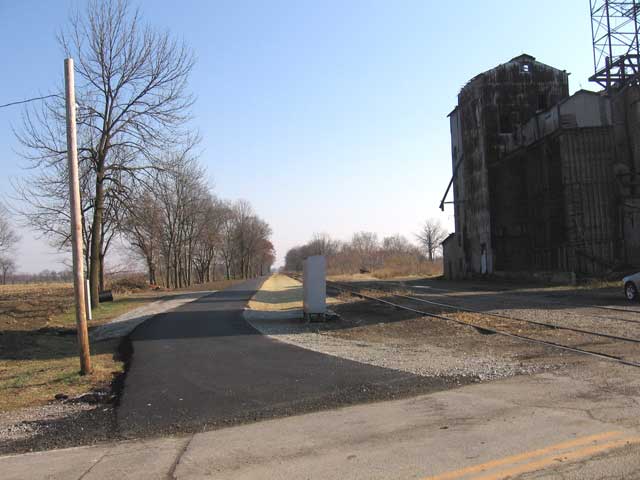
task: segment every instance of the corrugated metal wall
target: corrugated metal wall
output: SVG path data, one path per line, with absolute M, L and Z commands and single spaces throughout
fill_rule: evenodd
M 568 270 L 586 273 L 596 273 L 609 269 L 619 262 L 622 254 L 618 230 L 616 191 L 612 167 L 614 158 L 613 153 L 612 131 L 608 128 L 584 128 L 564 131 L 559 138 L 562 161 L 562 178 L 564 189 L 565 219 L 567 238 L 567 262 L 574 267 Z

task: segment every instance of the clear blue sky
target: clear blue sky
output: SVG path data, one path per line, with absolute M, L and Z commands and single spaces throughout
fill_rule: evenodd
M 197 96 L 194 124 L 203 136 L 203 158 L 218 195 L 225 198 L 246 198 L 271 225 L 280 262 L 289 247 L 305 241 L 315 232 L 325 232 L 343 240 L 361 229 L 385 235 L 400 233 L 412 238 L 426 218 L 435 217 L 451 228 L 451 208 L 441 213 L 437 207 L 451 174 L 449 128 L 447 115 L 454 106 L 459 89 L 474 75 L 526 51 L 542 62 L 570 71 L 571 90 L 594 87 L 587 79 L 592 70 L 588 0 L 459 0 L 453 3 L 424 0 L 315 0 L 266 1 L 140 0 L 138 4 L 148 22 L 184 38 L 196 52 L 197 61 L 190 87 Z M 63 60 L 54 34 L 65 25 L 70 9 L 85 6 L 82 0 L 0 0 L 0 57 L 4 66 L 0 75 L 0 104 L 54 91 L 61 85 Z M 23 175 L 11 126 L 20 124 L 21 108 L 0 109 L 0 198 L 11 194 L 10 178 Z M 25 229 L 16 259 L 22 272 L 57 267 L 59 258 Z

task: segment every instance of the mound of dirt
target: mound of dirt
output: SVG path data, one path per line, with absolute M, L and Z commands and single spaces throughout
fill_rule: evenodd
M 115 293 L 123 294 L 140 292 L 150 290 L 150 286 L 144 277 L 140 276 L 134 277 L 127 277 L 116 279 L 110 282 L 110 290 Z

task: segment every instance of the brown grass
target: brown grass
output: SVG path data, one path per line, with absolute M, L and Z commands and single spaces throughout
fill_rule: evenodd
M 40 405 L 52 400 L 56 393 L 63 393 L 72 396 L 107 387 L 115 375 L 122 371 L 124 365 L 115 357 L 118 341 L 102 342 L 91 346 L 94 372 L 84 377 L 79 374 L 72 286 L 68 284 L 28 284 L 0 286 L 0 412 L 28 406 Z M 158 298 L 157 292 L 146 292 L 141 294 L 119 296 L 112 302 L 101 304 L 94 312 L 94 319 L 90 324 L 90 328 L 108 321 L 125 312 Z
M 79 375 L 79 361 L 77 357 L 77 345 L 75 335 L 33 335 L 26 346 L 23 338 L 21 343 L 24 348 L 23 354 L 8 358 L 3 354 L 0 360 L 0 412 L 44 404 L 52 400 L 57 393 L 63 393 L 70 396 L 76 396 L 97 389 L 108 388 L 115 374 L 123 372 L 123 363 L 116 359 L 114 355 L 118 345 L 118 341 L 103 342 L 93 347 L 92 356 L 93 374 L 85 376 Z
M 418 264 L 402 262 L 385 262 L 384 267 L 373 270 L 371 275 L 379 279 L 403 278 L 416 277 L 430 277 L 442 275 L 443 271 L 442 261 L 437 261 L 431 262 L 423 262 Z

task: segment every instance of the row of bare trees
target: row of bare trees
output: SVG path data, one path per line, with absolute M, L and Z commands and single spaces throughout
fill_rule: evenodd
M 195 160 L 185 157 L 176 157 L 166 168 L 159 170 L 147 184 L 138 190 L 121 222 L 121 228 L 129 242 L 145 261 L 149 276 L 149 282 L 177 288 L 212 281 L 223 276 L 228 279 L 235 278 L 247 278 L 268 273 L 275 259 L 275 252 L 270 240 L 271 230 L 268 224 L 257 216 L 247 201 L 228 202 L 218 199 L 209 190 L 203 170 Z
M 368 232 L 356 232 L 349 241 L 343 242 L 333 239 L 328 234 L 315 234 L 311 240 L 304 245 L 295 247 L 289 250 L 285 257 L 285 270 L 292 271 L 301 271 L 303 267 L 303 260 L 309 256 L 316 255 L 323 255 L 327 257 L 327 269 L 330 274 L 346 274 L 371 272 L 383 276 L 437 273 L 441 267 L 437 257 L 437 249 L 434 245 L 439 238 L 444 239 L 444 230 L 440 227 L 439 236 L 430 235 L 427 242 L 422 240 L 423 230 L 417 237 L 421 245 L 415 245 L 402 235 L 394 235 L 380 239 L 376 233 Z M 430 231 L 434 231 L 429 220 L 425 226 L 429 225 Z
M 193 98 L 187 90 L 188 79 L 194 65 L 194 55 L 191 49 L 165 31 L 156 30 L 144 22 L 139 11 L 130 7 L 128 0 L 90 0 L 83 11 L 72 14 L 68 27 L 57 36 L 62 52 L 75 59 L 78 145 L 86 265 L 89 276 L 92 301 L 96 307 L 99 290 L 104 288 L 105 259 L 117 237 L 122 234 L 134 243 L 147 262 L 151 281 L 160 283 L 159 274 L 167 285 L 178 286 L 205 280 L 213 273 L 211 266 L 220 253 L 206 238 L 217 236 L 221 227 L 215 222 L 224 217 L 221 212 L 235 211 L 241 207 L 226 205 L 224 209 L 199 179 L 201 173 L 192 154 L 200 139 L 189 128 Z M 15 185 L 23 207 L 22 213 L 30 225 L 45 235 L 58 248 L 68 247 L 70 241 L 64 99 L 58 96 L 24 111 L 23 126 L 16 132 L 32 175 Z M 224 254 L 227 276 L 245 276 L 257 270 L 255 257 L 246 252 L 257 248 L 233 229 L 234 240 L 240 241 L 242 253 Z M 152 223 L 142 227 L 142 219 Z

